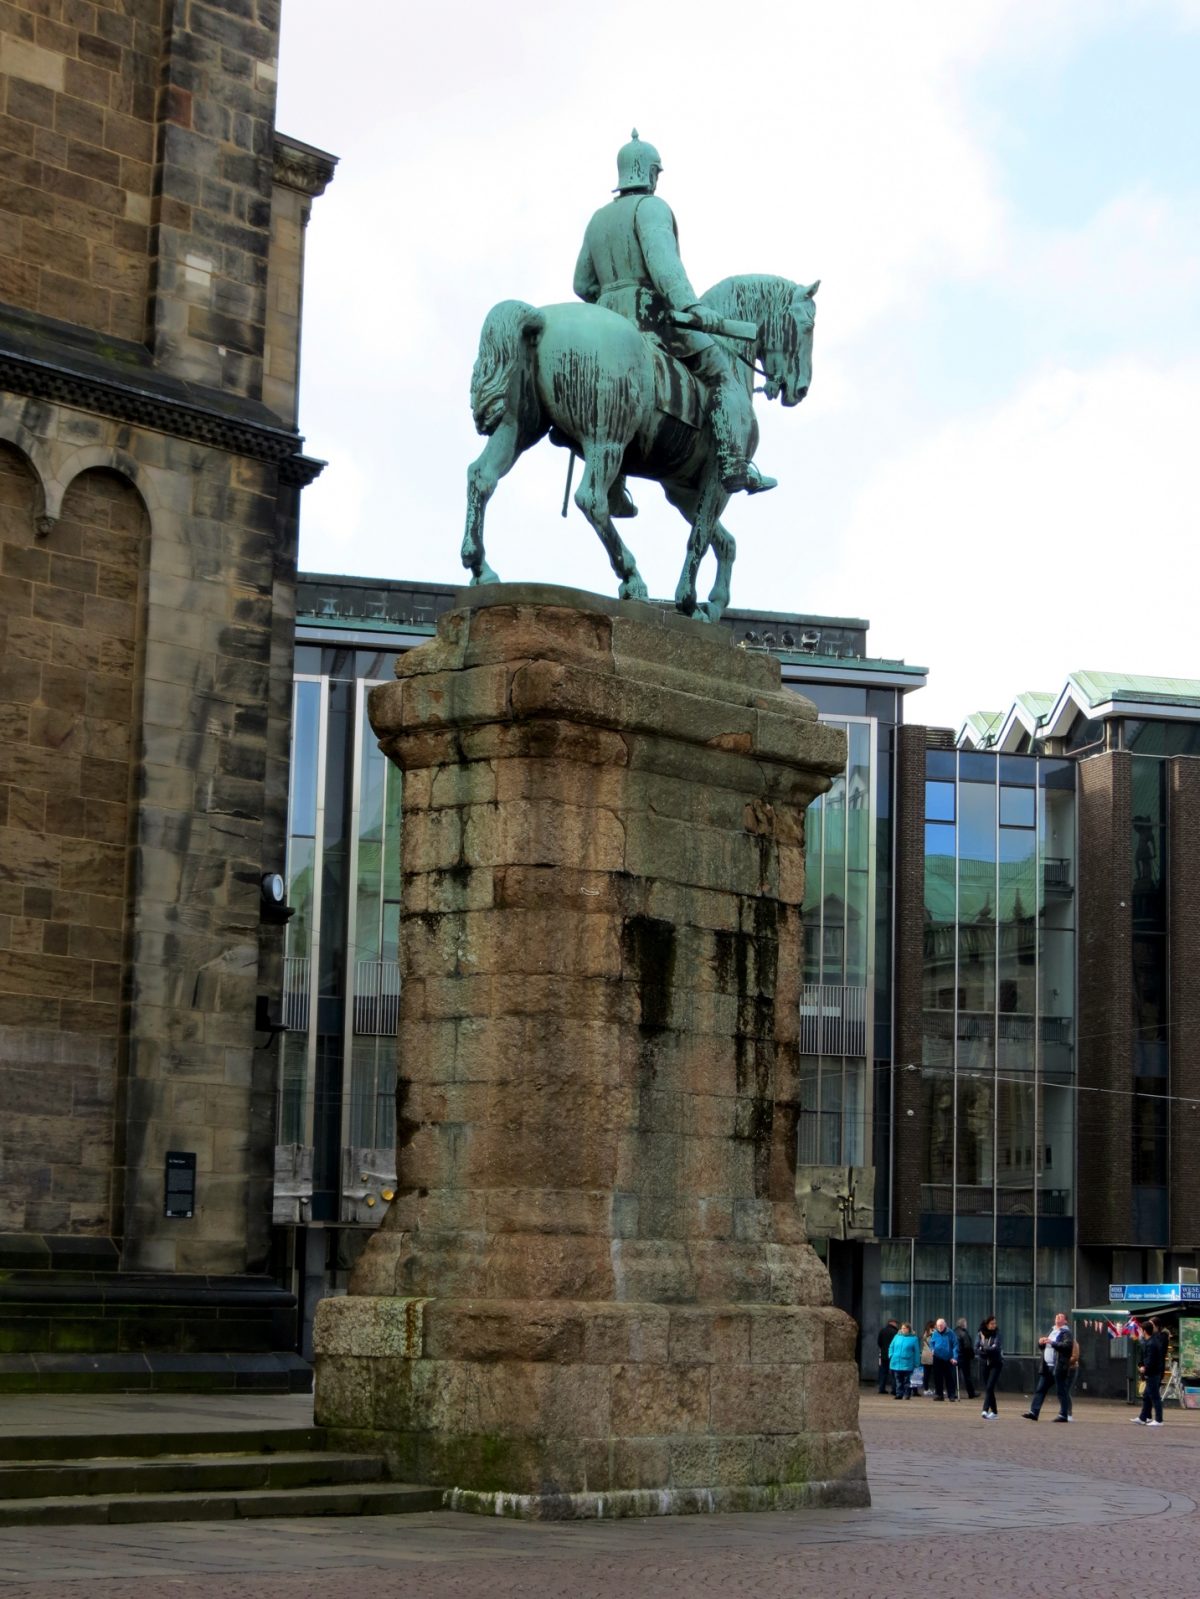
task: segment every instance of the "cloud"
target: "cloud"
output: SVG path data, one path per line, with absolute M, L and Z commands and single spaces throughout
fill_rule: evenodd
M 287 0 L 279 125 L 343 157 L 334 185 L 315 205 L 308 234 L 301 427 L 330 470 L 304 497 L 301 564 L 396 578 L 457 579 L 467 463 L 479 452 L 466 397 L 480 326 L 490 304 L 509 295 L 540 303 L 566 298 L 583 225 L 612 185 L 616 149 L 634 122 L 665 156 L 663 191 L 679 217 L 684 259 L 698 290 L 732 271 L 776 271 L 805 280 L 821 276 L 813 392 L 798 413 L 764 409 L 761 462 L 783 480 L 777 493 L 733 506 L 728 521 L 740 544 L 734 603 L 873 616 L 875 646 L 931 661 L 951 718 L 976 699 L 1025 687 L 1000 681 L 1013 654 L 1017 611 L 1031 637 L 1061 632 L 1080 576 L 1057 572 L 1062 585 L 1030 583 L 1028 568 L 1153 504 L 1176 482 L 1194 384 L 1177 351 L 1195 347 L 1197 224 L 1178 198 L 1146 185 L 1109 199 L 1079 230 L 1030 228 L 1008 188 L 995 119 L 978 94 L 981 72 L 997 63 L 1068 63 L 1087 37 L 1148 17 L 1186 23 L 1196 5 L 1165 0 L 932 0 L 908 9 L 884 0 L 825 6 L 612 3 L 602 13 L 535 0 L 504 9 L 452 0 L 435 8 L 356 0 L 353 27 L 329 28 L 327 0 Z M 488 553 L 501 574 L 615 590 L 600 544 L 576 512 L 559 519 L 566 456 L 542 444 L 502 484 L 488 512 Z M 671 594 L 683 554 L 683 526 L 652 485 L 634 485 L 643 515 L 625 530 L 653 592 Z M 999 650 L 997 675 L 966 694 L 986 639 Z M 1092 652 L 1081 650 L 1047 651 L 1045 670 L 1053 681 Z M 1008 358 L 991 362 L 990 404 L 980 404 L 982 351 L 989 343 Z M 1146 663 L 1158 640 L 1133 645 L 1128 623 L 1121 664 Z M 932 573 L 908 580 L 914 553 L 935 551 Z M 1111 593 L 1088 590 L 1090 612 L 1112 610 Z M 946 331 L 937 316 L 955 295 L 963 309 Z M 947 421 L 964 396 L 973 413 Z
M 1195 417 L 1200 413 L 1200 361 L 1163 369 L 1126 358 L 1082 371 L 1062 368 L 1039 375 L 1001 406 L 947 425 L 905 455 L 882 464 L 858 495 L 844 537 L 845 558 L 835 584 L 872 619 L 871 647 L 880 654 L 916 657 L 931 668 L 930 688 L 910 702 L 910 718 L 955 726 L 972 710 L 1006 708 L 1017 691 L 1058 688 L 1069 671 L 1082 667 L 1196 675 L 1192 588 L 1179 574 L 1196 569 Z

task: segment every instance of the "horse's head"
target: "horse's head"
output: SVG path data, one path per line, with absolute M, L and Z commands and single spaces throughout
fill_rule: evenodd
M 789 299 L 770 315 L 762 326 L 759 354 L 766 380 L 763 390 L 768 401 L 779 397 L 786 408 L 796 405 L 806 396 L 811 382 L 813 329 L 815 318 L 815 297 L 820 279 L 809 285 L 794 285 Z

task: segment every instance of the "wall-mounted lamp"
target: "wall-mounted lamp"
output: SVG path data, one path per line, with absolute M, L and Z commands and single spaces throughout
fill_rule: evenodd
M 294 908 L 286 905 L 286 888 L 282 875 L 277 872 L 263 872 L 260 879 L 260 916 L 263 921 L 272 924 L 285 924 L 294 915 Z

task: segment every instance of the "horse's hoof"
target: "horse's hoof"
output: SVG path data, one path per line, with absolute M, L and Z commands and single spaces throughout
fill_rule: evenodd
M 647 588 L 643 580 L 638 576 L 626 580 L 619 586 L 618 598 L 639 601 L 646 601 L 649 597 Z
M 501 581 L 493 570 L 485 564 L 479 572 L 473 574 L 470 580 L 469 587 L 500 583 Z

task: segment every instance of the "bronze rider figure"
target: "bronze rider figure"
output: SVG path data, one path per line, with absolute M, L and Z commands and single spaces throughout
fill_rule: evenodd
M 613 200 L 596 211 L 588 225 L 574 275 L 574 293 L 585 302 L 598 304 L 631 320 L 644 331 L 657 333 L 670 352 L 683 360 L 705 385 L 709 396 L 707 417 L 713 432 L 722 487 L 728 492 L 760 492 L 777 486 L 777 480 L 763 475 L 741 452 L 735 420 L 739 399 L 731 358 L 705 329 L 720 325 L 721 318 L 700 303 L 680 258 L 677 226 L 671 209 L 655 192 L 662 164 L 657 148 L 638 137 L 637 130 L 618 153 L 618 186 Z M 614 516 L 637 515 L 622 478 L 613 485 L 609 513 Z M 663 311 L 690 314 L 694 328 L 677 327 Z

